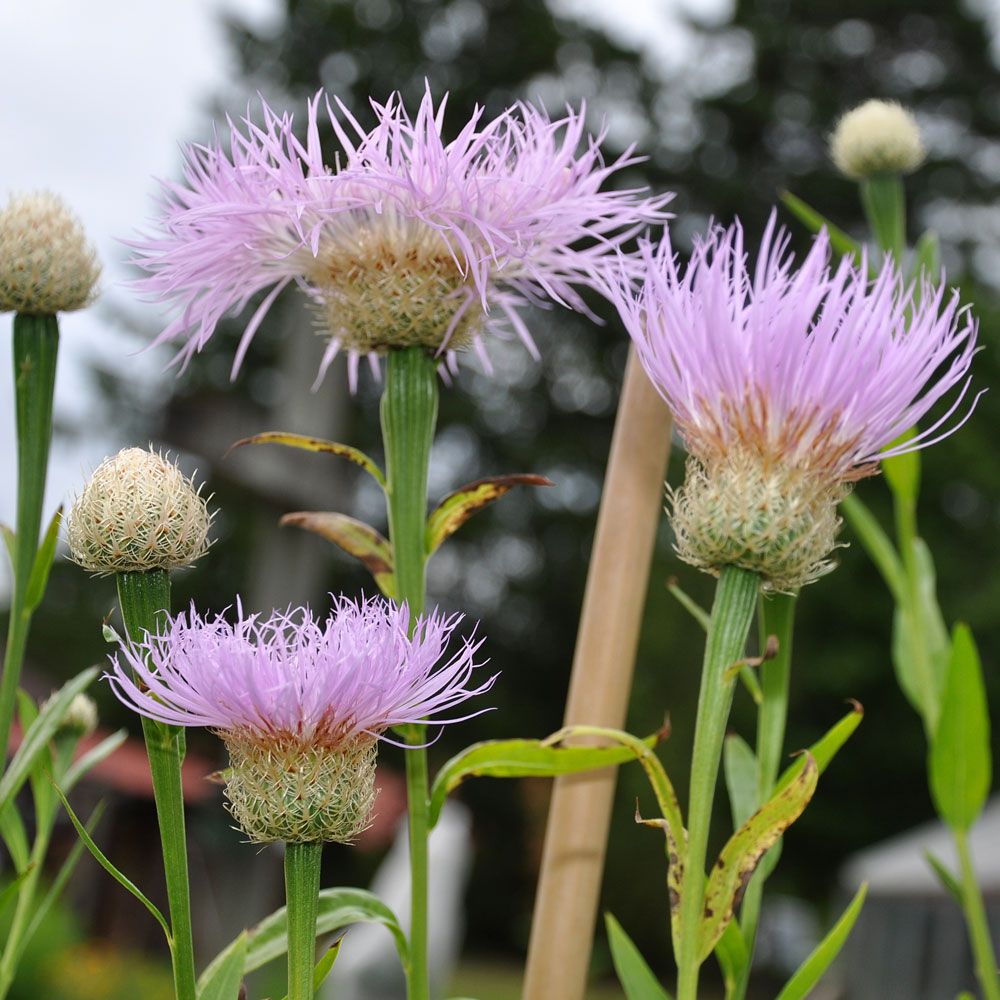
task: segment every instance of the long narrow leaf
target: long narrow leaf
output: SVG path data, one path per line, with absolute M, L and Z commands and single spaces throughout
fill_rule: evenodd
M 60 505 L 50 522 L 34 559 L 25 594 L 25 609 L 30 613 L 34 611 L 42 601 L 56 551 L 62 515 L 62 506 Z
M 606 913 L 605 919 L 613 963 L 620 983 L 628 1000 L 671 1000 L 670 996 L 660 984 L 648 966 L 638 949 L 612 914 Z
M 335 931 L 355 923 L 365 922 L 383 924 L 392 934 L 404 970 L 409 967 L 409 948 L 406 936 L 392 910 L 375 895 L 365 890 L 346 888 L 333 888 L 320 891 L 316 932 L 317 936 Z M 283 906 L 246 932 L 247 948 L 243 972 L 248 973 L 287 953 L 287 911 Z M 199 978 L 199 989 L 214 976 L 215 972 L 237 946 L 238 939 L 216 956 Z
M 62 792 L 57 787 L 57 792 L 68 815 L 83 843 L 98 862 L 113 878 L 143 904 L 147 910 L 161 926 L 168 942 L 172 946 L 172 938 L 169 927 L 162 913 L 135 884 L 110 861 L 93 840 L 89 833 L 74 812 Z
M 120 729 L 100 742 L 84 754 L 68 768 L 62 779 L 61 786 L 65 794 L 69 793 L 82 777 L 117 750 L 127 740 L 127 733 L 126 729 Z
M 779 994 L 776 1000 L 804 1000 L 820 980 L 841 950 L 855 923 L 863 905 L 868 888 L 867 883 L 862 885 L 846 910 L 831 930 L 812 953 L 799 968 Z
M 199 1000 L 237 1000 L 243 979 L 248 943 L 248 934 L 244 931 L 232 944 L 224 959 L 213 969 L 211 974 L 200 983 L 197 994 Z
M 839 720 L 823 737 L 808 748 L 808 754 L 815 761 L 819 775 L 823 774 L 835 756 L 858 727 L 863 719 L 865 711 L 859 702 L 852 702 L 852 711 Z M 780 776 L 775 787 L 778 792 L 787 786 L 802 772 L 806 758 L 800 755 Z
M 98 667 L 90 667 L 64 685 L 55 696 L 44 705 L 35 721 L 25 733 L 21 744 L 0 781 L 0 810 L 4 809 L 17 793 L 29 775 L 39 754 L 47 751 L 48 745 L 62 721 L 74 697 L 86 689 L 98 674 Z
M 886 582 L 897 603 L 904 601 L 906 597 L 907 584 L 902 562 L 893 544 L 874 516 L 855 494 L 851 494 L 840 503 L 840 510 Z
M 266 444 L 277 444 L 313 452 L 331 454 L 343 457 L 367 471 L 384 490 L 387 485 L 383 472 L 370 457 L 355 447 L 336 442 L 285 432 L 263 432 L 236 442 L 228 449 L 227 455 L 234 450 L 247 445 Z

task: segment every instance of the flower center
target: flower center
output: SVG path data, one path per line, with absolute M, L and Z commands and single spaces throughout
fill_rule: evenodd
M 304 274 L 315 290 L 318 323 L 323 333 L 338 341 L 344 348 L 364 353 L 383 353 L 392 348 L 422 346 L 436 352 L 443 347 L 453 350 L 466 348 L 481 330 L 484 315 L 479 294 L 457 260 L 444 236 L 430 226 L 410 220 L 401 220 L 388 213 L 376 216 L 366 212 L 359 220 L 334 222 L 324 234 L 316 258 L 311 258 Z

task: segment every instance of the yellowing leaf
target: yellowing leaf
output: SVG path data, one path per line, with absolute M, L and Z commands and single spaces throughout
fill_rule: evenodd
M 779 791 L 741 826 L 725 845 L 710 873 L 706 888 L 700 939 L 700 957 L 703 962 L 710 955 L 738 908 L 750 879 L 760 860 L 802 812 L 814 793 L 818 778 L 818 768 L 812 756 L 806 752 L 801 773 L 786 787 Z
M 518 485 L 547 486 L 555 485 L 543 476 L 527 474 L 516 474 L 486 478 L 467 484 L 443 499 L 429 516 L 426 529 L 426 551 L 429 556 L 449 537 L 478 511 L 501 497 Z
M 385 476 L 374 460 L 358 449 L 351 446 L 318 438 L 286 432 L 264 432 L 238 441 L 229 448 L 227 455 L 235 449 L 248 445 L 265 444 L 272 443 L 318 453 L 333 454 L 346 459 L 366 470 L 384 489 L 386 485 Z
M 372 527 L 346 515 L 335 512 L 297 512 L 284 515 L 279 523 L 283 526 L 290 525 L 317 533 L 359 560 L 369 569 L 382 592 L 389 598 L 396 598 L 392 549 L 388 540 Z

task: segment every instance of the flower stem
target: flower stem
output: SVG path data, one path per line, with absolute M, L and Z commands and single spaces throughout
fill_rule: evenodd
M 429 462 L 437 416 L 437 378 L 435 361 L 424 349 L 415 347 L 389 352 L 385 389 L 381 405 L 381 418 L 386 458 L 389 531 L 392 546 L 397 599 L 408 604 L 411 630 L 425 603 L 427 485 Z M 411 887 L 409 1000 L 429 1000 L 428 940 L 428 857 L 429 811 L 428 772 L 424 725 L 404 726 L 404 737 L 413 745 L 405 753 L 407 780 Z
M 172 938 L 171 949 L 176 1000 L 196 1000 L 196 991 L 189 881 L 181 769 L 185 751 L 184 729 L 142 717 L 142 725 L 150 766 L 161 841 L 169 908 Z M 164 569 L 123 573 L 116 576 L 120 607 L 127 632 L 133 640 L 140 641 L 145 631 L 156 633 L 158 616 L 170 606 L 170 578 Z
M 761 649 L 768 636 L 775 635 L 779 641 L 777 655 L 761 664 L 760 670 L 763 698 L 758 714 L 756 749 L 758 768 L 757 802 L 760 806 L 771 797 L 778 776 L 788 714 L 789 684 L 796 595 L 776 594 L 760 600 L 760 619 Z M 748 987 L 753 953 L 759 922 L 765 876 L 765 861 L 754 874 L 747 889 L 740 912 L 741 923 L 749 958 L 732 999 L 743 1000 Z
M 31 315 L 18 313 L 13 321 L 13 367 L 15 383 L 18 471 L 16 530 L 13 555 L 13 588 L 2 677 L 0 681 L 0 752 L 6 753 L 29 629 L 32 610 L 27 606 L 27 590 L 38 547 L 52 428 L 52 409 L 59 338 L 58 323 L 54 315 Z
M 288 946 L 288 989 L 287 1000 L 312 1000 L 315 994 L 313 985 L 315 956 L 315 945 L 322 852 L 322 843 L 287 843 L 285 853 L 285 870 Z
M 975 962 L 976 974 L 986 1000 L 1000 1000 L 1000 975 L 992 942 L 983 899 L 973 867 L 967 832 L 963 830 L 953 830 L 959 860 L 962 891 L 963 908 L 970 935 Z
M 706 645 L 697 714 L 689 794 L 688 825 L 688 848 L 681 894 L 677 1000 L 696 1000 L 701 959 L 699 938 L 704 900 L 705 865 L 712 809 L 726 727 L 736 678 L 727 677 L 728 670 L 743 654 L 756 603 L 759 580 L 757 574 L 734 566 L 723 567 L 717 587 Z
M 904 190 L 901 178 L 894 174 L 872 176 L 860 182 L 860 189 L 862 204 L 880 250 L 892 254 L 897 265 L 901 267 L 906 244 L 906 223 Z

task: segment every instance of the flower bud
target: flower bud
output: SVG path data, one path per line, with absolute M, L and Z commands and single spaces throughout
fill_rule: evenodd
M 918 126 L 912 114 L 896 102 L 869 100 L 842 116 L 836 126 L 830 140 L 830 154 L 837 169 L 847 177 L 858 180 L 881 174 L 901 175 L 911 173 L 924 162 L 925 152 Z
M 74 504 L 67 518 L 67 528 L 71 559 L 86 569 L 101 575 L 157 569 L 168 570 L 193 564 L 208 548 L 208 532 L 212 518 L 200 490 L 173 462 L 151 450 L 128 448 L 107 459 L 98 467 Z
M 98 719 L 96 703 L 86 693 L 79 693 L 71 701 L 67 711 L 59 725 L 57 732 L 71 734 L 77 738 L 81 738 L 91 734 L 97 727 Z M 42 706 L 43 710 L 52 701 L 55 695 L 51 695 Z
M 841 523 L 836 507 L 849 488 L 797 468 L 776 463 L 765 464 L 760 456 L 738 450 L 727 457 L 704 460 L 689 456 L 684 484 L 669 494 L 671 522 L 675 533 L 675 548 L 682 560 L 717 576 L 724 566 L 733 565 L 759 573 L 766 590 L 790 592 L 812 582 L 835 567 L 830 558 Z
M 282 840 L 291 843 L 348 842 L 368 827 L 375 797 L 374 780 L 378 743 L 371 737 L 362 735 L 336 746 L 304 745 L 296 739 L 264 739 L 258 734 L 245 731 L 220 732 L 228 749 L 231 766 L 226 779 L 227 806 L 242 830 L 253 842 L 264 843 Z
M 0 311 L 12 311 L 32 314 L 51 314 L 81 309 L 92 301 L 101 269 L 94 250 L 77 218 L 58 196 L 45 192 L 13 196 L 0 214 Z

